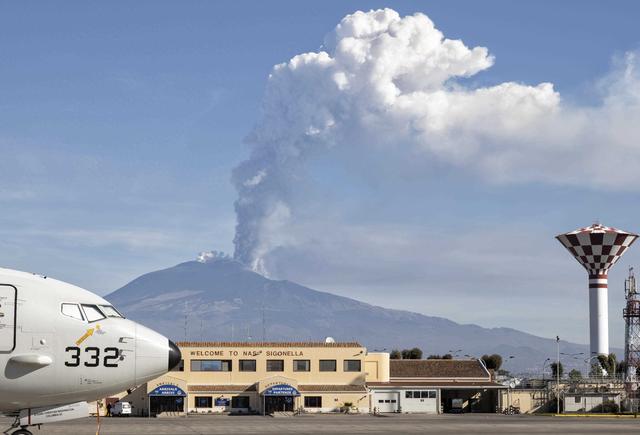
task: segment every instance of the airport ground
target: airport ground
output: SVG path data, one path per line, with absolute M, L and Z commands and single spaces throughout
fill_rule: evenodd
M 532 434 L 579 434 L 640 433 L 640 418 L 609 418 L 515 415 L 511 416 L 487 414 L 433 415 L 406 414 L 377 417 L 369 415 L 307 415 L 285 418 L 277 418 L 257 416 L 199 416 L 164 418 L 101 418 L 100 435 L 165 434 L 193 435 L 202 434 L 249 434 L 324 433 L 344 434 L 407 433 L 428 433 L 451 434 L 477 433 Z M 96 433 L 96 422 L 95 418 L 77 420 L 43 426 L 39 432 L 37 428 L 32 428 L 33 434 L 55 434 L 92 435 Z M 12 421 L 3 417 L 0 422 L 5 429 Z

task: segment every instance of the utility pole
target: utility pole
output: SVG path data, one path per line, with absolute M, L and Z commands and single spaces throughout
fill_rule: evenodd
M 559 343 L 560 339 L 559 336 L 556 336 L 557 350 L 556 376 L 557 380 L 556 389 L 557 389 L 556 393 L 557 409 L 557 414 L 561 413 L 560 412 L 560 360 Z

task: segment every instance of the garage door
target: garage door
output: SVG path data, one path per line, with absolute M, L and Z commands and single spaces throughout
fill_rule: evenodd
M 401 401 L 402 412 L 419 413 L 425 413 L 436 414 L 438 410 L 437 390 L 406 390 L 403 394 Z
M 395 392 L 373 392 L 373 405 L 377 410 L 379 412 L 385 413 L 394 412 L 398 412 L 399 400 L 399 393 Z

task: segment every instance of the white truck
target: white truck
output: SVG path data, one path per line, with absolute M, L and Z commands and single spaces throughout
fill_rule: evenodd
M 132 412 L 132 408 L 131 403 L 127 402 L 121 402 L 119 401 L 114 404 L 111 410 L 111 415 L 114 416 L 130 416 Z

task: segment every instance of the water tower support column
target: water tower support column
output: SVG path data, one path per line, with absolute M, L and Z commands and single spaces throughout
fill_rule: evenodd
M 608 315 L 608 284 L 607 275 L 590 275 L 589 280 L 589 300 L 590 322 L 590 348 L 591 356 L 598 354 L 609 354 Z

